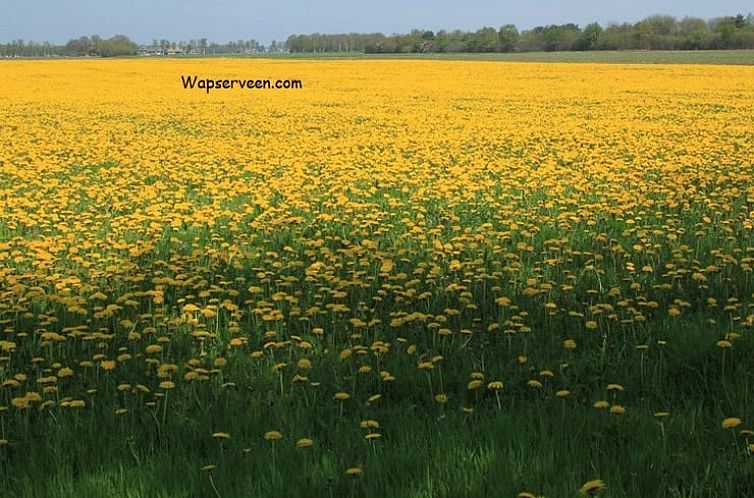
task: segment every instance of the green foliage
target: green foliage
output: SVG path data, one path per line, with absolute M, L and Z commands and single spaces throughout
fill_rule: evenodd
M 98 43 L 95 44 L 95 48 L 99 55 L 106 57 L 136 55 L 138 52 L 138 46 L 127 37 L 123 35 L 117 35 L 106 40 L 102 40 Z
M 73 39 L 68 42 L 63 49 L 63 54 L 71 56 L 98 56 L 107 57 L 136 55 L 138 52 L 138 46 L 125 35 L 116 35 L 108 39 L 103 39 L 97 35 L 93 35 L 91 38 L 84 36 L 77 39 Z
M 107 57 L 135 55 L 141 52 L 150 55 L 186 54 L 200 55 L 280 53 L 451 53 L 488 53 L 605 50 L 695 50 L 754 49 L 754 24 L 752 15 L 737 14 L 708 20 L 688 16 L 681 19 L 666 15 L 653 15 L 634 23 L 612 23 L 604 27 L 594 21 L 582 28 L 573 23 L 539 26 L 520 32 L 514 24 L 506 24 L 498 28 L 484 27 L 475 31 L 415 29 L 408 33 L 387 36 L 382 33 L 292 34 L 282 43 L 273 40 L 268 48 L 254 39 L 232 41 L 222 44 L 202 38 L 185 41 L 155 40 L 141 48 L 122 34 L 104 40 L 96 35 L 71 39 L 65 46 L 16 40 L 0 45 L 0 57 L 101 56 Z
M 291 35 L 287 42 L 287 49 L 294 53 L 317 53 L 349 51 L 372 53 L 411 53 L 430 52 L 434 53 L 525 52 L 600 50 L 622 50 L 637 49 L 650 50 L 749 49 L 754 48 L 754 26 L 750 18 L 740 14 L 736 16 L 723 17 L 706 21 L 698 18 L 686 17 L 680 20 L 668 15 L 652 15 L 634 24 L 610 24 L 605 28 L 595 22 L 582 28 L 572 23 L 557 25 L 538 26 L 521 32 L 512 24 L 507 24 L 499 28 L 495 34 L 495 28 L 485 27 L 475 31 L 441 30 L 436 33 L 415 29 L 409 33 L 386 36 L 382 33 L 362 34 L 303 34 Z

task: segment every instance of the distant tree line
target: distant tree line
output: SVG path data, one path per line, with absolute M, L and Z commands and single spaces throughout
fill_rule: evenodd
M 158 40 L 153 38 L 151 45 L 145 45 L 140 47 L 141 52 L 147 55 L 163 55 L 176 54 L 180 53 L 190 55 L 210 55 L 233 54 L 248 54 L 265 52 L 277 48 L 277 44 L 274 40 L 268 48 L 253 38 L 246 40 L 240 39 L 223 43 L 219 43 L 212 41 L 208 41 L 206 37 L 184 41 L 173 41 L 165 39 Z
M 76 56 L 98 56 L 107 57 L 137 55 L 139 46 L 124 35 L 116 35 L 105 40 L 96 34 L 90 37 L 84 36 L 69 41 L 63 48 L 63 55 Z
M 64 45 L 54 45 L 48 42 L 41 43 L 27 42 L 21 39 L 15 40 L 9 43 L 0 44 L 0 57 L 40 57 L 63 56 L 96 56 L 109 57 L 135 55 L 139 53 L 139 46 L 124 35 L 116 35 L 105 40 L 96 34 L 90 37 L 84 36 L 71 40 Z
M 48 42 L 39 43 L 31 41 L 26 41 L 22 39 L 17 39 L 7 43 L 0 43 L 0 57 L 46 57 L 62 55 L 62 47 L 54 45 Z
M 416 29 L 406 34 L 385 35 L 381 33 L 320 34 L 292 35 L 287 39 L 286 46 L 289 52 L 332 52 L 399 53 L 508 52 L 605 50 L 643 49 L 647 50 L 754 49 L 754 16 L 735 15 L 707 20 L 694 17 L 685 17 L 679 20 L 673 16 L 653 15 L 635 23 L 612 23 L 604 27 L 597 23 L 591 23 L 582 28 L 572 23 L 557 25 L 539 26 L 532 29 L 520 31 L 515 25 L 507 24 L 499 28 L 484 27 L 475 31 L 443 30 L 436 32 Z
M 0 57 L 16 57 L 93 56 L 106 57 L 144 55 L 205 55 L 246 54 L 285 51 L 285 45 L 273 40 L 271 44 L 266 46 L 253 39 L 230 41 L 224 44 L 209 41 L 205 38 L 176 41 L 164 39 L 159 40 L 153 39 L 151 45 L 139 45 L 134 42 L 124 35 L 116 35 L 108 39 L 104 39 L 98 35 L 77 37 L 68 41 L 65 45 L 55 45 L 48 42 L 40 43 L 18 39 L 8 43 L 0 44 Z
M 139 55 L 213 55 L 293 52 L 302 53 L 339 52 L 386 53 L 521 52 L 607 50 L 687 50 L 754 49 L 754 16 L 739 14 L 707 20 L 695 17 L 676 18 L 668 15 L 655 15 L 647 17 L 636 23 L 611 23 L 604 27 L 595 22 L 582 27 L 572 23 L 542 26 L 520 31 L 514 24 L 506 24 L 498 28 L 484 27 L 475 31 L 447 30 L 436 31 L 415 29 L 408 33 L 387 36 L 381 33 L 315 34 L 293 34 L 284 42 L 272 41 L 268 47 L 253 39 L 231 41 L 223 44 L 200 38 L 186 41 L 152 40 L 151 45 L 138 45 L 123 34 L 104 39 L 97 35 L 85 36 L 70 40 L 64 45 L 30 42 L 19 39 L 0 45 L 0 57 L 100 56 L 105 57 Z

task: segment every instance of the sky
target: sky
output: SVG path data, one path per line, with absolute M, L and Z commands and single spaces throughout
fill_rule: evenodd
M 268 45 L 271 40 L 285 40 L 288 35 L 306 33 L 382 32 L 386 34 L 407 32 L 414 28 L 438 30 L 443 29 L 475 30 L 484 26 L 498 27 L 511 22 L 523 30 L 539 25 L 573 22 L 582 26 L 595 21 L 605 25 L 610 21 L 633 22 L 652 14 L 669 14 L 680 18 L 687 15 L 708 18 L 754 11 L 754 3 L 750 0 L 614 0 L 445 0 L 408 2 L 404 0 L 317 0 L 313 1 L 287 0 L 248 1 L 233 0 L 0 0 L 0 42 L 20 39 L 61 44 L 74 37 L 96 34 L 105 37 L 123 33 L 139 43 L 151 43 L 152 39 L 185 40 L 203 38 L 220 42 L 253 38 Z

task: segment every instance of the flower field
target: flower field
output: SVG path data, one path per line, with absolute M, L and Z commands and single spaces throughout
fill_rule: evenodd
M 346 496 L 449 497 L 474 496 L 754 497 L 754 67 L 362 60 L 311 61 L 234 59 L 1 61 L 0 126 L 0 241 L 0 489 L 2 496 Z M 185 90 L 180 77 L 188 73 L 220 78 L 299 79 L 303 89 Z

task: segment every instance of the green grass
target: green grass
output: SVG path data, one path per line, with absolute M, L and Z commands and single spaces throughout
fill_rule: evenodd
M 709 50 L 687 51 L 643 51 L 625 50 L 627 51 L 548 52 L 514 53 L 508 54 L 494 53 L 412 54 L 374 54 L 329 52 L 317 54 L 305 53 L 283 54 L 258 54 L 250 57 L 290 59 L 309 59 L 316 60 L 339 59 L 389 59 L 402 60 L 409 59 L 432 60 L 469 60 L 527 62 L 564 62 L 587 63 L 644 64 L 721 64 L 750 65 L 754 64 L 754 50 Z
M 222 388 L 220 374 L 196 388 L 180 388 L 168 393 L 175 398 L 164 420 L 160 406 L 120 416 L 112 414 L 120 400 L 106 393 L 88 410 L 55 410 L 53 416 L 24 412 L 27 437 L 7 448 L 2 461 L 2 496 L 112 497 L 295 496 L 367 496 L 404 497 L 512 496 L 528 488 L 549 497 L 575 496 L 574 491 L 586 480 L 596 476 L 608 481 L 607 497 L 753 496 L 750 484 L 754 474 L 752 458 L 746 456 L 743 439 L 709 421 L 719 421 L 728 413 L 751 413 L 752 392 L 751 338 L 737 342 L 734 360 L 721 383 L 721 356 L 710 350 L 702 329 L 680 331 L 669 325 L 666 335 L 674 338 L 665 349 L 653 348 L 640 356 L 615 350 L 621 342 L 610 341 L 607 361 L 599 372 L 594 358 L 578 361 L 555 377 L 556 381 L 534 394 L 513 386 L 530 375 L 525 368 L 509 372 L 501 410 L 487 392 L 471 416 L 435 403 L 410 386 L 397 382 L 373 408 L 349 399 L 342 415 L 324 385 L 310 392 L 307 403 L 296 388 L 280 396 L 273 378 L 262 380 L 253 365 L 243 360 L 236 367 L 237 386 Z M 381 421 L 383 438 L 373 443 L 363 440 L 359 422 L 366 417 Z M 615 399 L 629 407 L 625 415 L 616 415 L 590 407 L 594 398 Z M 456 362 L 470 362 L 470 355 L 448 350 L 448 367 L 441 367 L 450 384 Z M 574 393 L 563 401 L 551 395 L 563 375 Z M 624 379 L 626 393 L 604 394 L 605 383 L 616 378 Z M 273 443 L 262 439 L 263 430 L 280 429 L 285 437 Z M 364 475 L 356 478 L 344 475 L 345 467 L 363 465 Z M 293 443 L 299 436 L 315 439 L 315 446 L 298 449 Z M 651 415 L 657 409 L 668 409 L 672 414 L 661 423 Z M 463 385 L 453 385 L 450 395 L 459 399 L 467 395 Z M 221 430 L 231 434 L 231 440 L 213 439 L 209 433 Z M 412 364 L 395 376 L 416 379 Z M 490 355 L 504 355 L 505 346 L 491 347 Z M 209 464 L 218 466 L 209 473 L 199 469 Z M 643 375 L 638 361 L 646 362 Z
M 552 62 L 630 64 L 708 64 L 731 65 L 754 65 L 754 50 L 709 50 L 681 51 L 618 50 L 614 51 L 586 51 L 508 53 L 439 53 L 423 54 L 419 53 L 399 54 L 367 54 L 359 52 L 340 52 L 235 55 L 228 54 L 214 55 L 170 56 L 164 59 L 238 58 L 329 60 L 337 59 L 352 60 L 375 60 L 469 60 L 515 62 Z M 131 56 L 116 58 L 139 59 L 143 56 Z M 49 58 L 24 58 L 24 59 L 49 60 Z M 66 57 L 57 57 L 53 59 L 66 59 Z M 155 57 L 158 61 L 162 57 Z
M 148 318 L 169 342 L 153 358 L 178 365 L 175 390 L 161 391 L 155 369 L 145 365 L 144 343 L 154 343 L 154 336 L 129 341 L 122 330 L 113 340 L 71 339 L 48 350 L 48 359 L 87 358 L 100 351 L 121 349 L 135 355 L 112 372 L 74 364 L 77 376 L 59 379 L 59 389 L 87 401 L 86 409 L 58 408 L 0 411 L 3 435 L 11 442 L 0 450 L 0 495 L 6 497 L 198 497 L 275 496 L 465 497 L 514 496 L 525 489 L 549 497 L 574 497 L 581 483 L 597 477 L 608 482 L 605 497 L 754 497 L 754 458 L 746 455 L 746 440 L 733 431 L 719 426 L 724 417 L 739 416 L 749 423 L 754 419 L 754 341 L 749 331 L 724 353 L 713 342 L 730 328 L 731 313 L 696 307 L 677 320 L 650 314 L 653 320 L 622 325 L 601 324 L 601 331 L 584 331 L 580 321 L 547 316 L 538 297 L 516 311 L 527 313 L 532 333 L 478 330 L 466 312 L 453 319 L 453 327 L 475 329 L 471 337 L 440 335 L 417 325 L 389 326 L 391 305 L 378 303 L 373 311 L 384 322 L 361 329 L 361 338 L 350 335 L 346 319 L 330 313 L 314 315 L 313 323 L 267 324 L 251 315 L 240 324 L 250 348 L 228 348 L 228 316 L 223 312 L 207 326 L 218 336 L 199 343 L 179 324 L 173 330 L 158 316 Z M 255 270 L 231 268 L 215 261 L 194 268 L 210 284 L 225 280 L 245 298 Z M 362 344 L 368 348 L 375 341 L 389 342 L 391 350 L 384 358 L 372 354 L 340 360 L 339 351 Z M 494 304 L 482 281 L 470 285 L 482 314 L 511 318 Z M 491 390 L 468 391 L 469 372 L 485 371 L 485 382 L 500 379 L 506 384 L 498 400 Z M 18 349 L 12 353 L 13 365 L 30 365 L 40 346 L 17 338 Z M 594 298 L 584 292 L 591 282 L 585 277 L 572 295 L 550 295 L 573 308 Z M 208 373 L 205 381 L 183 382 L 187 359 L 198 357 Z M 252 359 L 247 352 L 263 348 L 265 330 L 275 330 L 288 345 L 266 349 L 262 358 Z M 428 312 L 442 315 L 457 297 L 438 294 L 424 303 Z M 165 311 L 172 317 L 189 290 L 178 288 L 166 295 Z M 304 247 L 273 233 L 259 243 L 271 250 L 291 243 L 295 252 Z M 368 441 L 360 424 L 365 418 L 379 421 L 381 440 Z M 729 284 L 725 270 L 709 282 L 708 293 L 721 296 Z M 105 291 L 112 296 L 132 292 L 139 282 L 113 281 Z M 614 414 L 591 406 L 599 398 L 626 406 L 626 414 Z M 33 330 L 38 324 L 18 315 L 3 323 L 17 330 Z M 321 285 L 300 280 L 302 310 Z M 380 289 L 377 281 L 368 289 L 351 291 L 352 306 Z M 148 263 L 163 260 L 173 247 L 166 238 Z M 318 387 L 290 382 L 295 371 L 321 383 Z M 751 295 L 751 280 L 739 275 L 731 285 Z M 143 315 L 152 307 L 141 299 L 125 316 Z M 82 322 L 57 308 L 61 328 Z M 442 354 L 431 371 L 418 370 L 417 362 Z M 594 241 L 587 235 L 571 238 L 575 248 L 587 249 Z M 311 370 L 296 369 L 296 359 L 305 356 L 314 362 Z M 267 430 L 280 430 L 284 438 L 271 443 L 263 438 Z M 620 284 L 620 272 L 602 276 L 606 285 Z M 396 379 L 385 383 L 375 373 L 386 367 Z M 353 465 L 363 468 L 363 476 L 349 477 L 344 471 Z M 625 392 L 609 392 L 604 388 L 613 381 L 625 386 Z M 350 392 L 351 399 L 341 402 L 331 399 L 336 391 Z M 563 350 L 564 338 L 576 338 L 576 351 Z M 318 324 L 329 330 L 321 341 L 311 331 Z M 432 396 L 441 391 L 450 397 L 448 404 L 436 403 Z M 302 339 L 315 345 L 305 353 L 294 346 Z M 297 448 L 298 438 L 313 438 L 313 447 Z M 563 386 L 572 392 L 565 400 L 553 396 Z M 699 290 L 686 286 L 686 298 L 694 302 Z M 371 365 L 372 374 L 356 374 L 357 365 Z M 526 387 L 529 379 L 541 379 L 542 390 Z M 156 276 L 158 267 L 142 266 L 144 275 Z M 203 240 L 199 232 L 186 232 L 185 240 Z M 132 389 L 142 382 L 157 396 Z M 662 422 L 653 416 L 658 410 L 671 412 Z M 218 430 L 230 434 L 229 440 L 211 437 Z M 554 371 L 551 379 L 538 376 L 545 367 Z M 440 288 L 453 279 L 450 273 L 435 284 Z M 365 400 L 375 392 L 383 397 L 370 405 Z M 133 388 L 118 392 L 115 386 L 126 381 Z M 281 361 L 289 365 L 279 372 L 272 368 Z M 408 354 L 408 343 L 418 346 L 415 355 Z M 462 413 L 461 406 L 475 407 L 472 414 Z M 420 260 L 399 263 L 407 269 Z M 221 356 L 228 365 L 212 365 Z M 528 355 L 523 366 L 515 358 Z M 123 328 L 113 319 L 112 330 Z

